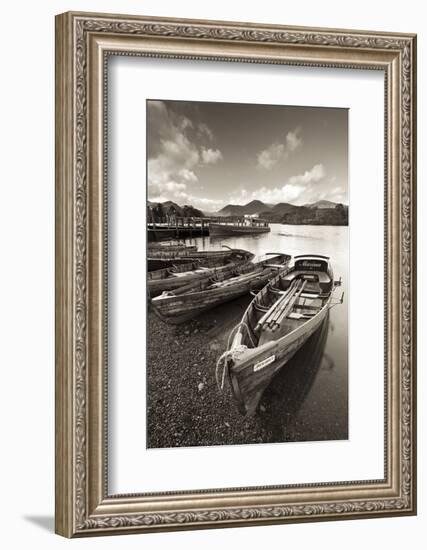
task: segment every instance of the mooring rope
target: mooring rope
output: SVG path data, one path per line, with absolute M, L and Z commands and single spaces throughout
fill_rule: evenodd
M 225 375 L 228 368 L 228 359 L 233 357 L 236 354 L 242 353 L 243 351 L 247 349 L 247 346 L 243 345 L 236 346 L 233 350 L 230 349 L 231 345 L 231 341 L 234 334 L 238 328 L 243 327 L 245 328 L 249 337 L 252 347 L 256 347 L 252 338 L 248 325 L 243 321 L 235 326 L 230 333 L 227 342 L 227 348 L 225 352 L 221 355 L 217 361 L 215 371 L 215 376 L 217 385 L 220 390 L 223 391 L 225 383 Z M 222 365 L 222 372 L 221 379 L 220 381 L 219 371 Z

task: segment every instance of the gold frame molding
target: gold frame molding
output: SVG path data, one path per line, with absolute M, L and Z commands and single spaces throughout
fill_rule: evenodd
M 411 34 L 303 28 L 228 22 L 185 20 L 71 12 L 56 16 L 56 511 L 56 532 L 67 537 L 341 519 L 409 515 L 416 514 L 416 257 L 416 202 L 415 191 L 416 161 L 416 36 Z M 106 479 L 106 293 L 105 274 L 106 260 L 106 171 L 105 167 L 106 61 L 109 55 L 129 55 L 256 63 L 295 64 L 303 66 L 361 68 L 385 71 L 385 184 L 386 279 L 385 311 L 386 341 L 385 384 L 385 479 L 291 486 L 126 495 L 108 495 Z

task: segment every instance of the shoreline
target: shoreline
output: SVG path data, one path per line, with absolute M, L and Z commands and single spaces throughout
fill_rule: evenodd
M 147 395 L 147 448 L 165 448 L 272 443 L 295 441 L 314 441 L 348 439 L 347 427 L 333 425 L 314 428 L 298 417 L 310 388 L 306 383 L 316 377 L 318 366 L 310 373 L 301 371 L 306 367 L 299 364 L 298 355 L 285 367 L 264 394 L 257 412 L 253 417 L 244 417 L 238 411 L 227 384 L 223 393 L 217 387 L 215 377 L 215 367 L 217 359 L 225 349 L 229 332 L 239 321 L 250 300 L 249 295 L 206 312 L 203 316 L 182 325 L 172 326 L 164 324 L 152 311 L 148 310 Z M 304 364 L 309 363 L 305 357 Z

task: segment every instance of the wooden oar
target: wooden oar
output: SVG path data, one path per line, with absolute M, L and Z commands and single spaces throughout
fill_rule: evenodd
M 269 320 L 270 316 L 273 315 L 277 307 L 279 307 L 281 303 L 289 297 L 289 295 L 292 291 L 295 282 L 293 282 L 290 286 L 287 293 L 281 296 L 271 307 L 261 318 L 258 322 L 254 330 L 258 330 L 262 328 L 263 328 L 264 323 L 265 325 Z
M 268 321 L 268 325 L 270 328 L 275 324 L 276 320 L 280 315 L 283 310 L 287 305 L 296 291 L 298 290 L 299 286 L 299 280 L 294 280 L 291 284 L 285 296 L 284 300 L 281 301 L 279 307 L 275 309 L 274 314 L 270 317 Z
M 248 279 L 252 278 L 256 275 L 260 273 L 260 270 L 256 270 L 258 271 L 253 271 L 249 273 L 234 277 L 221 282 L 218 282 L 212 285 L 214 287 L 218 287 L 220 288 L 231 285 L 245 282 Z
M 269 324 L 270 328 L 276 323 L 277 323 L 277 320 L 281 315 L 283 311 L 288 305 L 290 301 L 295 294 L 299 290 L 301 282 L 298 278 L 295 282 L 295 283 L 289 293 L 286 297 L 286 299 L 280 306 L 280 307 L 275 313 Z
M 272 330 L 274 331 L 279 328 L 281 323 L 288 315 L 292 310 L 296 301 L 298 300 L 305 287 L 307 283 L 307 281 L 303 281 L 302 285 L 301 286 L 298 291 L 292 298 L 282 311 L 280 315 L 276 318 L 276 322 L 275 325 Z

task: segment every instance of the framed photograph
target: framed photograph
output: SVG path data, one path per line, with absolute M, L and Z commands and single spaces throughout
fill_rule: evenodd
M 416 299 L 416 193 L 416 35 L 68 12 L 56 19 L 56 532 L 67 537 L 406 515 L 416 514 Z

